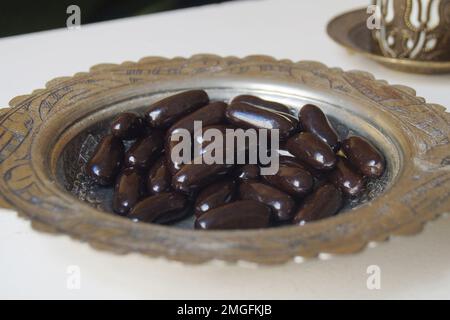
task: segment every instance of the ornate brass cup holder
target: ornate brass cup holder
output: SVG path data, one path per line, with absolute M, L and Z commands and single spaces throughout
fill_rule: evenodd
M 335 42 L 352 52 L 360 54 L 385 66 L 396 70 L 413 73 L 434 74 L 450 73 L 450 61 L 434 61 L 419 60 L 400 58 L 395 58 L 384 56 L 381 53 L 378 46 L 374 43 L 371 32 L 366 26 L 366 22 L 368 15 L 364 9 L 357 10 L 345 13 L 336 17 L 330 21 L 327 27 L 327 33 Z
M 47 86 L 28 95 L 16 97 L 10 103 L 11 109 L 0 109 L 0 193 L 2 206 L 16 209 L 22 216 L 30 219 L 33 227 L 43 231 L 65 234 L 88 243 L 94 247 L 120 253 L 136 252 L 155 257 L 159 256 L 190 263 L 200 263 L 216 259 L 228 262 L 244 261 L 265 264 L 283 263 L 298 257 L 315 257 L 321 253 L 337 254 L 358 252 L 372 241 L 383 241 L 392 236 L 418 233 L 426 222 L 450 210 L 450 116 L 442 106 L 427 103 L 410 88 L 399 85 L 391 85 L 364 72 L 328 68 L 319 62 L 278 60 L 265 56 L 251 56 L 244 58 L 197 55 L 190 58 L 167 59 L 158 57 L 145 58 L 136 63 L 126 62 L 120 65 L 106 64 L 94 66 L 89 72 L 52 80 Z M 388 167 L 383 184 L 371 186 L 372 196 L 337 216 L 311 223 L 301 227 L 293 226 L 247 231 L 198 231 L 177 227 L 138 223 L 107 213 L 95 206 L 95 196 L 73 191 L 76 174 L 72 164 L 82 162 L 83 148 L 89 149 L 98 134 L 104 129 L 102 124 L 120 111 L 141 108 L 164 95 L 191 88 L 205 88 L 213 99 L 228 99 L 240 93 L 251 93 L 285 103 L 297 110 L 306 102 L 318 103 L 342 130 L 351 130 L 365 136 L 378 146 L 386 156 Z

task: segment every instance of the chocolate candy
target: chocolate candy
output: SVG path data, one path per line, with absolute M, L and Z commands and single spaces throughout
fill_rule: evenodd
M 284 140 L 298 130 L 298 121 L 294 118 L 289 117 L 279 113 L 273 112 L 267 109 L 253 106 L 247 103 L 237 102 L 230 104 L 226 110 L 226 116 L 229 122 L 238 127 L 260 129 L 260 128 L 269 129 L 278 129 L 280 140 Z
M 166 225 L 167 224 L 171 224 L 183 219 L 192 214 L 192 205 L 189 201 L 182 210 L 175 210 L 168 213 L 162 215 L 155 220 L 154 219 L 153 223 Z
M 225 118 L 225 111 L 227 107 L 227 104 L 219 101 L 220 102 L 213 102 L 205 106 L 186 116 L 178 121 L 169 128 L 168 133 L 169 134 L 175 133 L 177 129 L 185 129 L 192 133 L 194 132 L 194 121 L 201 121 L 202 127 L 206 127 L 212 125 L 221 123 Z
M 236 145 L 237 140 L 232 131 L 229 135 L 227 132 L 227 129 L 233 129 L 233 127 L 229 125 L 211 125 L 203 128 L 202 136 L 198 135 L 194 137 L 197 146 L 194 151 L 193 157 L 198 157 L 201 155 L 206 158 L 206 156 L 211 156 L 214 158 L 207 161 L 212 161 L 213 159 L 219 162 L 227 162 L 227 155 L 229 151 L 232 152 L 233 157 L 232 161 L 236 162 L 237 156 L 242 153 L 246 154 L 248 147 L 248 142 L 246 142 L 245 146 L 238 145 L 244 149 L 236 149 Z M 206 131 L 208 131 L 213 129 L 217 132 L 212 136 L 206 136 Z M 227 140 L 232 141 L 232 146 L 228 150 L 227 144 Z M 220 135 L 221 139 L 217 142 L 216 141 Z
M 112 205 L 113 211 L 121 215 L 126 215 L 130 210 L 138 201 L 144 193 L 144 180 L 142 176 L 142 172 L 135 168 L 125 168 L 120 174 L 117 178 L 116 181 L 113 197 L 113 201 Z
M 142 168 L 146 168 L 150 166 L 153 160 L 158 157 L 163 146 L 163 137 L 161 133 L 157 131 L 152 131 L 148 136 L 138 139 L 130 148 L 126 153 L 125 158 L 125 166 L 136 166 Z
M 147 120 L 151 127 L 158 128 L 168 127 L 176 121 L 185 115 L 209 103 L 209 98 L 206 92 L 202 90 L 191 90 L 170 96 L 151 105 L 147 110 L 145 114 Z
M 227 160 L 227 155 L 234 156 L 231 160 L 237 163 L 239 158 L 243 161 L 250 158 L 249 153 L 249 147 L 259 148 L 258 143 L 258 135 L 256 135 L 256 139 L 245 139 L 244 144 L 241 143 L 241 139 L 237 138 L 233 131 L 228 134 L 227 129 L 235 129 L 231 126 L 227 125 L 212 125 L 203 128 L 202 134 L 199 134 L 194 137 L 194 141 L 197 145 L 193 149 L 192 158 L 198 157 L 203 154 L 205 162 L 209 164 L 211 161 L 222 162 L 229 162 L 230 160 Z M 181 168 L 182 164 L 175 163 L 172 159 L 167 159 L 172 162 L 173 170 L 170 171 L 174 174 Z M 179 142 L 170 142 L 167 149 L 172 153 L 172 148 Z M 208 130 L 211 134 L 211 130 L 215 130 L 214 135 L 209 136 L 205 135 Z M 259 153 L 257 152 L 252 160 L 257 161 Z M 231 145 L 227 147 L 228 140 L 231 140 Z M 219 138 L 221 139 L 217 142 L 215 141 Z M 208 160 L 205 159 L 208 155 Z
M 235 174 L 238 179 L 245 180 L 255 180 L 259 179 L 260 173 L 260 169 L 258 165 L 254 164 L 248 164 L 244 165 L 241 165 L 236 169 Z
M 342 197 L 341 192 L 332 185 L 328 183 L 323 185 L 305 199 L 303 204 L 295 215 L 293 222 L 295 224 L 302 225 L 307 222 L 321 219 L 332 216 L 337 213 L 342 206 Z
M 169 171 L 172 175 L 176 174 L 181 168 L 184 164 L 180 161 L 173 161 L 171 156 L 172 150 L 177 144 L 181 142 L 182 141 L 172 141 L 171 142 L 170 137 L 168 137 L 165 144 L 164 148 L 165 154 L 164 152 L 165 162 L 167 167 Z
M 384 158 L 368 141 L 358 137 L 351 137 L 342 142 L 342 149 L 335 155 L 339 148 L 338 136 L 322 111 L 314 105 L 305 105 L 301 110 L 298 117 L 291 115 L 288 106 L 249 95 L 242 95 L 235 98 L 229 106 L 223 102 L 209 102 L 209 97 L 204 90 L 191 90 L 160 100 L 149 107 L 143 119 L 135 112 L 125 112 L 118 115 L 111 124 L 110 131 L 99 144 L 94 154 L 86 166 L 86 171 L 94 180 L 103 185 L 111 185 L 117 176 L 112 205 L 113 211 L 120 215 L 125 215 L 134 220 L 163 224 L 173 222 L 194 213 L 196 217 L 195 227 L 199 229 L 243 229 L 285 225 L 289 223 L 301 224 L 334 215 L 343 205 L 343 199 L 360 195 L 364 188 L 364 176 L 377 177 L 383 173 L 385 166 Z M 268 136 L 268 150 L 264 149 L 257 129 L 279 129 L 280 143 Z M 276 153 L 280 154 L 278 171 L 271 175 L 260 175 L 275 164 L 266 162 Z M 247 131 L 245 144 L 235 131 L 228 136 L 227 129 L 256 129 L 257 137 Z M 176 164 L 172 160 L 172 152 L 178 150 L 190 153 Z M 201 136 L 194 135 L 194 121 L 201 121 L 202 128 Z M 215 141 L 216 135 L 205 135 L 211 128 L 221 135 L 223 144 Z M 136 139 L 126 153 L 122 140 Z M 195 145 L 175 147 L 186 138 Z M 181 139 L 172 141 L 171 137 L 182 132 Z M 233 164 L 220 164 L 221 160 L 234 160 Z M 234 159 L 226 159 L 232 150 Z M 182 129 L 186 130 L 192 135 L 186 136 Z M 142 199 L 145 193 L 153 194 Z M 224 159 L 217 158 L 223 153 Z M 267 157 L 262 153 L 267 151 Z
M 245 200 L 243 201 L 236 201 L 211 210 L 198 217 L 195 225 L 197 229 L 251 229 L 268 227 L 270 222 L 271 211 L 269 207 L 256 201 L 250 200 Z
M 205 148 L 210 144 L 214 142 L 214 138 L 210 140 L 204 139 L 204 134 L 207 130 L 212 129 L 218 130 L 218 131 L 222 137 L 222 148 L 226 149 L 226 129 L 231 127 L 231 126 L 224 125 L 220 124 L 218 125 L 214 125 L 203 127 L 201 133 L 196 132 L 194 138 L 193 136 L 194 141 L 200 148 L 199 152 L 202 154 L 205 152 Z
M 331 147 L 335 153 L 339 148 L 339 143 L 338 136 L 336 132 L 329 122 L 327 118 L 323 112 L 315 105 L 308 104 L 303 106 L 299 114 L 299 119 L 303 130 L 311 133 L 317 136 Z
M 314 181 L 312 176 L 309 172 L 304 169 L 299 167 L 293 166 L 280 165 L 278 172 L 274 175 L 262 175 L 261 178 L 271 185 L 295 197 L 302 197 L 309 193 L 312 190 Z
M 122 164 L 124 156 L 124 146 L 121 140 L 113 135 L 110 134 L 103 137 L 100 142 L 99 142 L 93 155 L 88 162 L 86 168 L 87 174 L 95 181 L 99 184 L 105 186 L 110 185 L 114 182 Z
M 135 113 L 131 112 L 125 112 L 118 115 L 114 120 L 111 126 L 111 133 L 116 136 L 124 140 L 131 140 L 136 138 L 144 134 L 146 130 L 146 126 L 142 117 Z
M 385 169 L 385 161 L 383 155 L 369 142 L 361 137 L 353 136 L 348 138 L 342 142 L 342 150 L 352 165 L 358 169 L 364 176 L 373 177 L 380 177 L 383 173 Z
M 280 155 L 279 156 L 279 164 L 288 166 L 301 168 L 304 169 L 306 168 L 304 164 L 299 162 L 296 158 L 292 156 Z
M 213 125 L 207 126 L 202 128 L 202 133 L 194 133 L 199 136 L 194 136 L 193 138 L 199 145 L 199 150 L 200 154 L 193 154 L 191 149 L 191 159 L 194 157 L 204 153 L 206 146 L 212 143 L 212 141 L 203 141 L 203 134 L 206 130 L 211 129 L 217 129 L 222 134 L 223 146 L 224 149 L 226 145 L 226 139 L 225 132 L 226 128 L 231 128 L 230 126 L 222 125 Z M 181 138 L 179 142 L 175 140 L 173 142 L 170 135 L 168 135 L 165 147 L 166 162 L 170 171 L 172 175 L 176 174 L 181 168 L 184 164 L 180 161 L 174 161 L 171 156 L 172 150 L 177 144 L 183 141 Z M 174 133 L 178 130 L 176 129 L 171 133 Z M 223 154 L 225 155 L 225 151 Z
M 321 171 L 314 168 L 304 163 L 303 163 L 296 158 L 294 157 L 283 155 L 279 157 L 279 162 L 280 166 L 284 165 L 286 166 L 293 167 L 297 167 L 302 169 L 310 173 L 313 177 L 314 183 L 313 183 L 316 188 L 318 182 L 321 181 L 326 181 L 327 173 L 326 171 Z
M 277 102 L 266 100 L 263 99 L 252 95 L 239 95 L 233 99 L 231 103 L 239 103 L 237 102 L 245 103 L 258 107 L 266 108 L 271 110 L 288 114 L 290 114 L 290 109 L 285 105 Z
M 165 160 L 163 155 L 151 166 L 148 176 L 147 181 L 147 189 L 149 193 L 155 194 L 170 190 L 171 184 L 171 176 Z
M 302 132 L 292 137 L 287 141 L 286 146 L 289 152 L 303 162 L 317 170 L 330 170 L 334 168 L 336 164 L 336 156 L 329 145 L 313 134 L 308 132 Z
M 177 220 L 183 217 L 187 213 L 186 208 L 188 203 L 186 197 L 180 194 L 171 192 L 164 192 L 166 193 L 161 193 L 147 197 L 137 203 L 129 213 L 128 216 L 131 219 L 140 221 L 160 223 L 169 223 Z
M 364 189 L 364 178 L 358 173 L 354 171 L 347 159 L 339 156 L 335 169 L 331 172 L 329 176 L 329 180 L 346 195 L 351 197 L 356 196 L 361 193 Z
M 192 164 L 186 164 L 173 176 L 172 181 L 172 186 L 175 190 L 180 191 L 186 193 L 196 190 L 207 185 L 221 177 L 225 176 L 229 172 L 233 165 L 221 164 L 211 164 L 209 165 L 204 163 L 198 164 L 190 163 Z
M 227 179 L 210 185 L 206 187 L 201 191 L 197 197 L 195 204 L 195 215 L 198 216 L 210 210 L 229 203 L 235 199 L 236 193 L 236 183 L 231 179 Z
M 285 221 L 291 219 L 293 216 L 295 205 L 294 200 L 287 194 L 278 190 L 278 189 L 262 183 L 249 181 L 241 182 L 240 189 L 240 198 L 246 200 L 254 200 L 265 204 L 272 208 L 275 218 L 280 221 Z

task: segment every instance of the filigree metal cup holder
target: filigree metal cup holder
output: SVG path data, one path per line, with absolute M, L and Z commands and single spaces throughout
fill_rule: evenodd
M 372 29 L 372 35 L 378 45 L 379 49 L 384 56 L 395 58 L 403 58 L 427 61 L 450 61 L 450 0 L 374 0 L 373 3 L 378 7 L 374 14 L 379 21 L 379 26 Z
M 190 58 L 167 59 L 156 57 L 145 58 L 136 63 L 128 62 L 118 65 L 97 65 L 88 72 L 50 81 L 44 89 L 36 90 L 30 95 L 17 97 L 12 100 L 10 109 L 2 109 L 0 119 L 0 189 L 2 206 L 14 208 L 23 216 L 29 218 L 36 229 L 54 233 L 64 233 L 98 248 L 120 253 L 136 252 L 191 263 L 200 263 L 216 259 L 229 262 L 244 261 L 266 264 L 282 263 L 298 257 L 314 257 L 321 253 L 351 253 L 363 249 L 370 241 L 385 241 L 389 236 L 418 233 L 426 221 L 450 210 L 449 183 L 450 179 L 449 116 L 442 106 L 425 103 L 424 99 L 416 96 L 414 90 L 403 86 L 389 84 L 361 71 L 346 72 L 336 68 L 328 68 L 319 62 L 278 60 L 265 56 L 251 56 L 244 58 L 197 55 Z M 136 223 L 109 213 L 105 205 L 109 190 L 96 190 L 83 175 L 83 166 L 98 136 L 105 131 L 107 121 L 120 111 L 140 108 L 165 95 L 192 88 L 203 88 L 215 99 L 228 99 L 240 93 L 250 93 L 285 103 L 296 110 L 308 101 L 320 105 L 333 120 L 342 136 L 352 130 L 370 139 L 386 155 L 388 166 L 387 173 L 380 182 L 372 184 L 364 198 L 355 203 L 350 203 L 344 212 L 334 217 L 307 224 L 301 227 L 293 226 L 247 231 L 196 231 L 189 228 L 189 220 L 175 226 Z
M 329 36 L 340 45 L 352 52 L 355 52 L 392 69 L 407 72 L 429 74 L 435 74 L 450 73 L 450 57 L 447 52 L 442 47 L 444 44 L 438 48 L 439 53 L 433 55 L 426 51 L 420 56 L 424 59 L 410 59 L 399 53 L 401 49 L 398 49 L 391 55 L 383 53 L 378 42 L 373 38 L 373 32 L 367 26 L 367 20 L 369 16 L 364 8 L 342 14 L 334 18 L 328 23 L 327 30 Z

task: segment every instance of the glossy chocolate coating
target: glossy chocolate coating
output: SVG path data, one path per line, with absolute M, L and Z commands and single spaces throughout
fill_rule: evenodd
M 280 166 L 285 165 L 285 166 L 296 167 L 300 168 L 307 171 L 308 172 L 312 175 L 313 179 L 313 190 L 315 190 L 322 185 L 328 181 L 327 179 L 328 173 L 327 171 L 323 171 L 315 169 L 294 157 L 292 156 L 280 155 L 279 160 L 279 162 Z
M 121 215 L 126 215 L 144 194 L 144 180 L 142 174 L 139 169 L 133 168 L 125 168 L 120 174 L 117 178 L 114 191 L 112 205 L 113 211 Z
M 287 141 L 286 146 L 289 152 L 303 162 L 317 170 L 330 170 L 334 168 L 336 164 L 336 156 L 329 145 L 313 134 L 308 132 L 302 132 L 292 137 Z
M 126 153 L 125 158 L 125 166 L 136 166 L 142 168 L 148 168 L 152 163 L 160 154 L 160 152 L 163 147 L 163 138 L 162 134 L 158 131 L 154 131 L 145 137 L 138 139 L 130 148 Z
M 132 112 L 125 112 L 118 115 L 114 120 L 111 126 L 111 133 L 116 136 L 124 140 L 131 140 L 139 137 L 145 134 L 146 130 L 146 126 L 144 122 L 144 119 L 137 114 Z
M 172 186 L 175 190 L 180 191 L 186 193 L 197 190 L 211 183 L 224 176 L 229 172 L 233 165 L 221 164 L 192 164 L 185 164 L 172 178 Z
M 180 139 L 180 141 L 171 141 L 171 135 L 168 133 L 165 146 L 165 152 L 166 162 L 168 167 L 171 174 L 174 175 L 179 171 L 184 164 L 180 160 L 180 162 L 173 161 L 171 157 L 172 149 L 180 142 L 184 140 Z M 200 154 L 204 154 L 204 148 L 213 141 L 203 141 L 202 137 L 204 132 L 209 129 L 213 128 L 219 130 L 220 133 L 222 133 L 223 145 L 224 149 L 226 140 L 225 133 L 226 128 L 231 128 L 230 126 L 222 125 L 213 125 L 207 126 L 202 128 L 202 134 L 194 133 L 199 136 L 196 136 L 193 134 L 193 139 L 200 145 L 199 150 Z M 192 146 L 191 153 L 191 159 L 196 156 L 193 152 L 194 152 L 194 148 Z M 173 131 L 176 132 L 176 129 Z M 194 140 L 191 142 L 194 143 Z
M 337 133 L 329 122 L 325 114 L 315 105 L 308 104 L 303 106 L 299 114 L 299 118 L 303 131 L 309 132 L 316 135 L 331 147 L 335 153 L 339 148 L 339 141 Z
M 279 164 L 288 166 L 301 168 L 305 169 L 306 168 L 304 164 L 299 161 L 299 160 L 292 156 L 279 155 Z
M 170 96 L 152 104 L 145 113 L 147 121 L 151 127 L 158 128 L 168 127 L 176 121 L 185 115 L 209 103 L 209 98 L 206 92 L 202 90 L 191 90 Z
M 293 166 L 280 165 L 278 172 L 274 175 L 262 175 L 261 178 L 271 185 L 295 197 L 302 197 L 309 193 L 312 189 L 314 184 L 313 176 L 309 172 L 304 169 L 299 167 Z
M 203 127 L 202 133 L 201 137 L 200 135 L 194 136 L 195 141 L 200 145 L 200 154 L 206 153 L 205 152 L 205 148 L 209 145 L 214 142 L 214 139 L 210 139 L 213 141 L 206 140 L 203 139 L 205 131 L 209 130 L 210 129 L 215 129 L 219 131 L 221 133 L 222 137 L 222 143 L 223 141 L 222 147 L 225 151 L 226 145 L 226 130 L 228 129 L 232 129 L 233 127 L 226 125 L 217 124 L 215 125 L 214 125 Z M 194 157 L 196 156 L 200 156 L 198 155 L 194 155 Z
M 131 219 L 140 221 L 151 222 L 167 223 L 180 218 L 179 212 L 184 213 L 188 203 L 185 196 L 177 193 L 169 192 L 164 192 L 144 198 L 135 205 L 127 216 Z
M 190 199 L 188 199 L 186 204 L 185 207 L 179 210 L 173 210 L 162 215 L 161 215 L 154 220 L 153 223 L 160 224 L 171 224 L 176 222 L 190 215 L 192 215 L 192 205 L 190 201 Z
M 238 153 L 246 153 L 248 148 L 248 143 L 246 143 L 244 150 L 238 150 L 236 147 L 236 142 L 237 140 L 234 135 L 234 131 L 229 132 L 228 134 L 227 129 L 236 129 L 229 125 L 211 125 L 203 128 L 202 136 L 198 135 L 194 137 L 195 141 L 197 145 L 194 149 L 193 157 L 199 157 L 199 155 L 206 156 L 214 156 L 214 160 L 215 159 L 222 162 L 227 162 L 227 155 L 232 155 L 235 157 L 231 160 L 236 163 Z M 207 137 L 204 132 L 215 128 L 216 132 L 213 137 Z M 233 142 L 234 141 L 231 152 L 228 154 L 227 143 L 227 139 Z M 218 139 L 218 135 L 222 138 L 217 142 L 214 140 Z M 218 157 L 221 153 L 222 158 Z
M 196 223 L 196 228 L 205 230 L 212 229 L 245 229 L 266 228 L 270 225 L 271 209 L 267 206 L 254 200 L 245 200 L 241 201 L 236 201 L 211 210 L 198 217 Z
M 148 174 L 147 181 L 147 189 L 149 193 L 155 194 L 167 191 L 171 188 L 171 176 L 165 160 L 164 156 L 161 156 L 151 167 Z
M 236 103 L 238 102 L 245 103 L 258 107 L 266 108 L 271 110 L 288 114 L 290 114 L 290 110 L 286 105 L 276 102 L 268 100 L 265 100 L 256 96 L 250 95 L 240 95 L 238 96 L 234 97 L 231 103 Z
M 254 160 L 258 163 L 261 150 L 258 148 L 260 148 L 258 132 L 256 132 L 256 141 L 252 139 L 245 139 L 245 143 L 242 145 L 241 139 L 237 138 L 237 135 L 235 131 L 228 132 L 225 130 L 230 129 L 234 130 L 237 128 L 227 125 L 212 125 L 204 128 L 204 132 L 210 129 L 217 129 L 221 133 L 223 145 L 221 150 L 223 157 L 223 161 L 226 162 L 226 155 L 234 155 L 234 163 L 250 163 L 255 164 L 255 161 L 250 161 L 250 150 L 256 150 L 256 154 L 252 155 L 252 160 Z M 214 140 L 210 141 L 205 138 L 204 140 L 200 137 L 196 137 L 197 143 L 201 144 L 200 149 L 200 153 L 204 155 L 207 151 L 210 152 L 214 149 L 217 153 L 219 145 L 216 143 L 212 146 L 208 147 Z M 227 140 L 230 140 L 233 148 L 232 153 L 227 153 L 228 149 Z M 267 143 L 269 148 L 268 152 L 270 152 L 270 135 Z M 245 129 L 239 129 L 243 131 Z
M 318 170 L 302 162 L 296 158 L 295 157 L 287 156 L 283 155 L 279 157 L 279 162 L 280 166 L 284 165 L 292 167 L 297 167 L 305 170 L 311 174 L 315 179 L 323 179 L 327 174 L 327 172 Z
M 96 149 L 93 155 L 88 162 L 86 167 L 86 171 L 89 176 L 95 180 L 98 184 L 106 186 L 114 183 L 116 177 L 120 170 L 124 157 L 124 146 L 121 140 L 113 135 L 110 134 L 103 137 L 96 147 Z
M 347 196 L 356 196 L 361 193 L 364 189 L 364 177 L 358 173 L 354 171 L 348 160 L 342 157 L 338 156 L 337 164 L 335 168 L 329 175 L 329 180 Z
M 246 165 L 241 165 L 236 169 L 235 174 L 238 179 L 243 180 L 258 180 L 260 176 L 260 168 L 258 165 L 254 164 L 244 164 Z
M 249 181 L 241 182 L 239 193 L 241 199 L 246 200 L 254 200 L 262 203 L 272 208 L 275 218 L 280 221 L 285 221 L 291 219 L 293 215 L 295 207 L 295 203 L 291 196 L 273 187 L 263 183 Z
M 246 103 L 238 102 L 236 103 L 230 104 L 226 110 L 226 116 L 229 122 L 238 127 L 245 128 L 243 129 L 251 128 L 258 129 L 262 128 L 269 129 L 279 129 L 279 134 L 280 140 L 284 140 L 298 130 L 298 121 L 294 118 L 275 112 L 269 110 L 264 108 L 260 108 Z
M 170 137 L 167 137 L 164 148 L 164 152 L 165 162 L 168 169 L 171 175 L 175 174 L 180 170 L 184 163 L 180 162 L 172 161 L 171 155 L 172 151 L 172 150 L 177 144 L 181 142 L 182 141 L 172 141 L 171 142 Z
M 213 102 L 201 108 L 186 116 L 179 120 L 170 127 L 167 134 L 171 134 L 178 129 L 185 129 L 192 133 L 194 130 L 194 121 L 202 121 L 202 128 L 209 126 L 221 123 L 225 118 L 225 111 L 227 107 L 226 103 L 218 101 L 219 102 Z
M 380 177 L 383 173 L 385 169 L 385 161 L 383 155 L 369 142 L 361 137 L 353 136 L 346 139 L 342 142 L 342 150 L 352 165 L 360 171 L 364 176 L 373 177 Z
M 199 194 L 195 202 L 195 215 L 199 216 L 210 210 L 229 203 L 235 199 L 236 193 L 236 183 L 231 179 L 227 179 L 210 185 L 204 188 Z
M 295 224 L 302 225 L 307 222 L 321 219 L 329 217 L 337 213 L 342 206 L 343 202 L 341 192 L 331 184 L 327 183 L 318 188 L 316 191 L 307 197 L 301 207 L 295 215 L 293 222 Z

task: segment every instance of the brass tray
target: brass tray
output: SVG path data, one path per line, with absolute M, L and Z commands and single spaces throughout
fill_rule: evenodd
M 450 116 L 442 106 L 427 103 L 410 88 L 398 85 L 391 85 L 363 71 L 345 72 L 338 68 L 328 68 L 319 62 L 278 60 L 265 56 L 251 56 L 244 58 L 197 55 L 190 58 L 167 59 L 159 57 L 142 58 L 138 63 L 128 62 L 119 65 L 105 64 L 94 66 L 89 72 L 55 79 L 47 83 L 46 88 L 11 100 L 9 109 L 0 109 L 0 202 L 5 207 L 15 208 L 22 216 L 30 219 L 33 227 L 42 231 L 65 234 L 88 243 L 94 247 L 120 253 L 137 252 L 154 257 L 160 256 L 189 263 L 200 263 L 216 259 L 228 262 L 246 261 L 262 264 L 275 264 L 317 256 L 322 253 L 333 254 L 357 252 L 373 241 L 384 241 L 392 235 L 414 234 L 421 230 L 425 222 L 450 210 Z M 240 93 L 251 93 L 285 103 L 297 110 L 306 102 L 318 103 L 342 130 L 351 130 L 365 136 L 378 146 L 387 158 L 388 168 L 382 184 L 371 186 L 369 198 L 334 217 L 307 224 L 301 227 L 293 226 L 251 231 L 198 231 L 177 227 L 138 223 L 104 212 L 93 205 L 95 199 L 71 192 L 68 188 L 72 176 L 70 164 L 81 160 L 76 150 L 93 144 L 87 137 L 95 137 L 104 123 L 118 112 L 129 109 L 138 109 L 165 95 L 192 88 L 205 88 L 212 98 L 226 100 Z
M 371 31 L 367 28 L 366 23 L 368 16 L 365 9 L 360 9 L 342 14 L 334 18 L 328 23 L 327 30 L 328 35 L 337 43 L 352 52 L 356 52 L 389 68 L 405 72 L 425 74 L 439 74 L 450 73 L 450 61 L 430 61 L 394 58 L 383 56 L 376 45 L 374 45 L 372 38 Z

